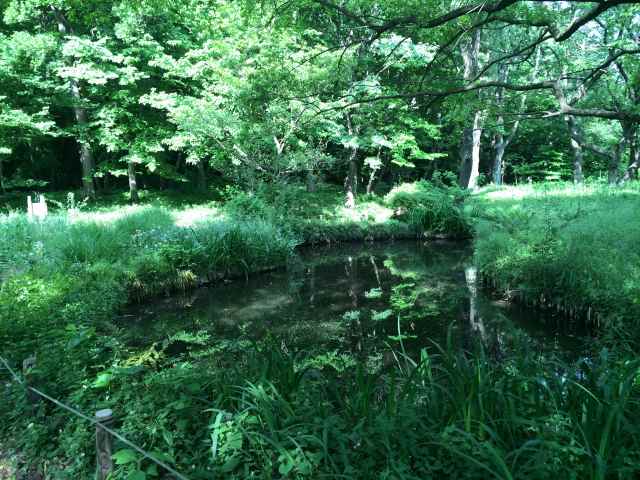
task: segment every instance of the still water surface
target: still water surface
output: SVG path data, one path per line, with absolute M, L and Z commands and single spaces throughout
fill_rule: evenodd
M 494 298 L 476 284 L 470 245 L 461 243 L 437 242 L 426 244 L 414 242 L 342 245 L 304 250 L 283 269 L 193 291 L 131 308 L 123 317 L 131 344 L 141 347 L 170 338 L 181 332 L 203 332 L 213 339 L 259 339 L 269 335 L 286 349 L 295 350 L 306 349 L 368 353 L 373 350 L 405 348 L 409 354 L 435 342 L 445 342 L 449 331 L 462 348 L 470 347 L 472 340 L 480 339 L 490 349 L 499 350 L 505 336 L 512 334 L 515 327 L 524 332 L 543 350 L 574 354 L 580 350 L 582 332 L 564 319 Z

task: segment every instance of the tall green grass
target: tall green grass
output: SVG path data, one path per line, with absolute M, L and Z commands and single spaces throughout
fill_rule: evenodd
M 82 382 L 88 368 L 104 355 L 111 355 L 109 348 L 103 345 L 93 352 L 84 349 L 103 334 L 106 345 L 114 339 L 113 319 L 126 303 L 177 290 L 186 290 L 202 283 L 232 276 L 243 276 L 285 264 L 295 245 L 294 241 L 271 224 L 257 220 L 250 223 L 222 219 L 205 221 L 189 227 L 177 227 L 172 216 L 166 209 L 145 208 L 113 221 L 74 220 L 64 215 L 54 215 L 41 222 L 28 221 L 24 216 L 14 215 L 0 219 L 0 264 L 3 268 L 0 280 L 0 348 L 5 356 L 17 362 L 33 354 L 39 354 L 42 369 L 51 373 L 50 383 L 54 391 L 66 391 Z M 78 369 L 58 369 L 61 363 Z
M 309 364 L 304 352 L 285 352 L 277 342 L 267 340 L 251 347 L 231 344 L 217 347 L 217 355 L 196 357 L 188 352 L 179 357 L 141 357 L 135 368 L 123 361 L 97 378 L 109 378 L 76 393 L 75 400 L 88 408 L 101 398 L 109 398 L 108 406 L 124 414 L 117 428 L 146 448 L 163 453 L 169 462 L 192 479 L 221 478 L 379 478 L 544 479 L 553 477 L 589 479 L 632 478 L 640 471 L 639 417 L 638 362 L 624 362 L 605 351 L 574 366 L 538 354 L 516 335 L 509 340 L 507 359 L 497 363 L 479 347 L 473 353 L 462 351 L 451 342 L 423 350 L 420 358 L 408 359 L 395 352 L 402 368 L 371 369 L 356 361 L 348 368 L 337 370 L 330 362 Z M 90 469 L 91 440 L 80 420 L 64 420 L 59 434 L 67 471 L 79 478 Z M 128 478 L 135 471 L 151 467 L 136 456 L 118 467 L 116 478 Z M 13 406 L 21 396 L 17 387 L 7 392 Z M 8 403 L 0 408 L 3 418 L 12 418 Z M 117 451 L 126 447 L 116 444 Z
M 637 433 L 639 391 L 634 386 L 639 364 L 635 362 L 622 365 L 605 355 L 574 367 L 539 357 L 517 342 L 510 346 L 519 352 L 501 365 L 490 360 L 481 349 L 471 356 L 449 343 L 422 355 L 409 369 L 372 372 L 359 365 L 339 376 L 329 369 L 299 372 L 293 360 L 270 350 L 253 357 L 242 371 L 242 378 L 251 378 L 224 409 L 216 410 L 213 435 L 223 447 L 211 459 L 215 468 L 235 479 L 270 467 L 273 473 L 303 478 L 377 478 L 552 478 L 628 478 L 640 469 Z M 272 366 L 266 370 L 261 366 L 266 362 Z
M 474 210 L 476 217 L 475 257 L 481 272 L 498 288 L 536 305 L 559 310 L 570 316 L 606 322 L 608 328 L 613 328 L 620 321 L 635 325 L 639 312 L 640 294 L 640 225 L 637 206 L 640 199 L 640 190 L 637 185 L 629 185 L 622 189 L 595 186 L 579 187 L 570 186 L 511 189 L 481 194 L 469 208 Z
M 20 215 L 5 217 L 0 222 L 0 261 L 4 268 L 4 281 L 23 274 L 46 276 L 67 271 L 90 270 L 98 265 L 110 264 L 115 276 L 119 276 L 131 288 L 151 294 L 156 293 L 164 287 L 170 290 L 180 286 L 188 271 L 194 282 L 202 282 L 223 276 L 251 273 L 264 268 L 283 265 L 295 246 L 295 242 L 270 223 L 259 220 L 245 221 L 218 219 L 201 222 L 189 227 L 176 226 L 173 216 L 165 209 L 148 207 L 110 222 L 95 221 L 88 219 L 74 221 L 64 215 L 51 216 L 42 222 L 33 222 Z

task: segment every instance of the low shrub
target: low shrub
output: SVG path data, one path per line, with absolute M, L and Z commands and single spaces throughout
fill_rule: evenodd
M 464 212 L 463 204 L 468 195 L 465 191 L 458 187 L 442 184 L 432 183 L 422 180 L 414 183 L 404 183 L 393 188 L 385 197 L 385 203 L 395 210 L 395 214 L 398 219 L 406 222 L 414 228 L 418 233 L 435 234 L 444 234 L 449 236 L 465 238 L 470 236 L 471 230 L 469 222 Z
M 408 224 L 395 220 L 389 220 L 381 223 L 326 221 L 319 220 L 293 221 L 290 226 L 291 230 L 296 237 L 301 239 L 303 243 L 311 245 L 325 243 L 335 243 L 355 241 L 394 240 L 417 238 L 415 232 Z
M 276 210 L 263 199 L 261 195 L 251 192 L 237 192 L 230 197 L 225 204 L 225 210 L 233 216 L 241 218 L 255 218 L 270 219 L 275 216 Z

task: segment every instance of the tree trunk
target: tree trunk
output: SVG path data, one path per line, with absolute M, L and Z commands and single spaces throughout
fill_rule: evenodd
M 355 196 L 358 192 L 358 166 L 356 161 L 357 151 L 355 148 L 350 156 L 349 167 L 349 182 L 350 192 L 351 190 Z
M 86 133 L 88 126 L 88 118 L 86 110 L 81 106 L 83 102 L 78 82 L 73 79 L 69 79 L 70 91 L 74 104 L 73 110 L 80 132 L 78 140 L 80 148 L 80 159 L 82 167 L 82 178 L 84 194 L 91 198 L 95 198 L 95 187 L 93 175 L 95 164 L 91 147 L 86 137 Z M 55 16 L 59 33 L 64 36 L 73 33 L 65 16 L 61 11 L 54 7 L 52 9 Z
M 473 124 L 464 128 L 462 137 L 462 141 L 460 151 L 460 159 L 461 163 L 459 180 L 462 187 L 473 189 L 477 188 L 477 181 L 479 174 L 480 150 L 481 132 L 482 134 L 481 121 L 481 111 L 475 111 L 470 116 L 468 121 Z M 478 72 L 478 61 L 480 45 L 480 30 L 477 29 L 472 32 L 471 37 L 468 42 L 463 42 L 461 46 L 461 51 L 464 63 L 464 81 L 472 81 Z
M 581 135 L 574 116 L 570 115 L 566 115 L 565 118 L 570 137 L 570 143 L 574 158 L 573 161 L 573 179 L 575 184 L 580 184 L 584 181 L 583 170 L 584 153 L 583 151 Z
M 459 175 L 459 182 L 462 187 L 468 188 L 471 175 L 472 166 L 473 160 L 472 156 L 473 140 L 473 129 L 468 127 L 463 129 L 460 153 L 461 163 Z
M 473 126 L 473 137 L 472 160 L 472 164 L 471 175 L 470 175 L 468 188 L 473 189 L 477 188 L 477 183 L 479 175 L 480 154 L 482 127 L 482 115 L 479 111 L 475 114 Z
M 133 161 L 129 160 L 128 163 L 128 179 L 129 183 L 130 199 L 131 203 L 139 203 L 139 198 L 137 182 L 135 170 L 135 165 Z
M 633 180 L 637 180 L 638 176 L 638 170 L 640 167 L 640 149 L 638 143 L 638 139 L 635 134 L 631 137 L 630 148 L 630 163 L 626 170 L 622 180 L 623 182 Z
M 619 168 L 621 161 L 621 153 L 617 147 L 616 150 L 609 158 L 608 165 L 608 182 L 610 185 L 614 185 L 618 182 L 619 174 Z
M 372 193 L 373 189 L 373 185 L 377 171 L 377 169 L 372 169 L 369 178 L 366 189 L 366 192 L 368 195 Z
M 197 164 L 198 179 L 197 186 L 199 192 L 204 193 L 207 191 L 207 184 L 205 166 L 203 160 L 200 160 Z
M 316 177 L 313 173 L 313 172 L 309 171 L 307 174 L 306 185 L 306 189 L 308 193 L 315 193 L 317 190 L 317 186 Z
M 492 180 L 495 185 L 502 185 L 504 167 L 503 166 L 503 158 L 507 146 L 504 135 L 504 116 L 500 113 L 497 118 L 497 131 L 492 142 L 494 150 L 494 158 L 492 172 Z M 500 82 L 506 83 L 508 79 L 508 65 L 504 64 L 499 67 L 499 71 L 498 78 Z M 504 89 L 499 87 L 496 91 L 496 105 L 499 110 L 501 110 L 503 106 L 503 101 Z
M 506 137 L 503 131 L 504 125 L 504 118 L 501 113 L 497 119 L 498 130 L 493 142 L 494 150 L 493 181 L 495 185 L 501 185 L 503 182 L 505 168 L 503 159 L 506 150 L 516 136 L 519 126 L 520 120 L 515 121 Z M 536 80 L 541 58 L 541 49 L 538 48 L 532 72 L 530 77 L 532 82 Z M 506 84 L 508 80 L 509 69 L 508 65 L 502 65 L 499 71 L 499 80 Z M 496 103 L 499 109 L 503 108 L 503 103 L 504 88 L 499 88 L 496 92 Z M 527 100 L 526 92 L 521 98 L 520 110 L 524 111 Z
M 82 177 L 84 194 L 91 198 L 95 198 L 95 187 L 93 175 L 95 164 L 91 147 L 86 138 L 78 139 L 80 146 L 80 159 L 82 167 Z M 83 133 L 85 132 L 88 125 L 87 115 L 85 109 L 74 106 L 74 111 L 77 123 Z M 80 96 L 76 82 L 72 82 L 72 90 L 75 101 L 79 102 L 82 100 Z M 85 136 L 82 132 L 80 136 Z
M 504 142 L 503 135 L 499 133 L 498 138 L 495 143 L 494 157 L 493 172 L 493 183 L 496 185 L 502 185 L 503 181 L 504 171 L 504 166 L 503 159 L 507 144 Z
M 345 204 L 349 208 L 355 208 L 355 199 L 358 189 L 358 167 L 356 162 L 358 150 L 357 146 L 353 146 L 351 150 L 349 157 L 348 170 L 348 174 L 345 180 L 346 200 Z M 347 112 L 346 118 L 349 136 L 353 136 L 356 132 L 353 127 L 350 114 Z
M 463 132 L 463 137 L 460 155 L 462 162 L 460 173 L 460 183 L 462 187 L 473 189 L 477 188 L 477 182 L 479 173 L 481 137 L 482 129 L 481 125 L 482 121 L 481 111 L 477 111 L 474 115 L 473 124 L 472 128 L 465 128 Z
M 312 264 L 308 270 L 309 278 L 309 289 L 310 293 L 309 300 L 309 306 L 313 308 L 317 292 L 316 283 L 316 267 Z
M 349 166 L 349 171 L 345 181 L 346 198 L 345 205 L 348 208 L 355 208 L 356 203 L 355 199 L 357 192 L 357 165 L 355 161 L 355 158 L 357 154 L 357 150 L 354 149 L 350 155 Z
M 628 122 L 622 122 L 622 137 L 616 146 L 612 155 L 610 155 L 608 165 L 608 180 L 609 184 L 616 184 L 621 180 L 619 171 L 626 149 L 627 144 L 632 144 L 634 135 L 635 124 Z M 633 163 L 633 158 L 630 158 L 631 162 L 629 163 Z

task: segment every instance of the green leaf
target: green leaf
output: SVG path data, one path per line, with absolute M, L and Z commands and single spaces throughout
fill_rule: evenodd
M 367 299 L 374 299 L 381 298 L 383 294 L 382 290 L 379 288 L 374 288 L 364 293 Z
M 146 469 L 147 476 L 148 475 L 153 477 L 158 476 L 158 468 L 156 464 L 150 464 Z
M 131 449 L 122 449 L 112 455 L 112 457 L 117 465 L 125 465 L 137 461 L 137 455 L 135 451 Z
M 287 459 L 282 463 L 280 464 L 279 469 L 279 473 L 282 475 L 286 475 L 291 472 L 294 466 L 293 462 Z
M 106 388 L 110 383 L 113 378 L 113 374 L 112 374 L 108 372 L 104 372 L 99 374 L 93 384 L 94 389 L 95 388 Z
M 235 455 L 225 462 L 221 468 L 222 472 L 230 472 L 237 468 L 239 464 L 241 459 L 240 455 Z
M 127 480 L 146 480 L 147 476 L 145 472 L 139 470 L 135 470 L 128 475 Z
M 242 432 L 238 431 L 233 431 L 235 432 L 230 432 L 226 442 L 225 449 L 233 450 L 237 451 L 242 449 L 243 445 L 243 437 Z
M 380 312 L 378 312 L 374 310 L 372 313 L 372 320 L 376 321 L 380 321 L 385 320 L 392 316 L 393 315 L 393 311 L 389 309 Z
M 156 450 L 149 452 L 157 459 L 164 462 L 173 464 L 175 463 L 175 459 L 171 456 L 170 455 L 163 452 Z

